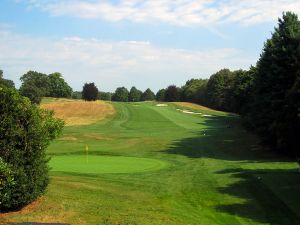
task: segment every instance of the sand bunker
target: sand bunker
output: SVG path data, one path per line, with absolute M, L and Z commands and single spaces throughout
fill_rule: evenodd
M 165 107 L 169 105 L 165 104 L 156 104 L 156 106 L 161 107 Z
M 189 110 L 175 109 L 177 110 L 183 112 L 181 113 L 192 114 L 196 114 L 200 115 L 203 113 L 198 112 L 194 112 Z
M 199 112 L 195 112 L 185 109 L 177 109 L 175 110 L 179 111 L 183 113 L 190 114 L 202 115 L 204 117 L 213 117 L 213 115 L 204 114 Z

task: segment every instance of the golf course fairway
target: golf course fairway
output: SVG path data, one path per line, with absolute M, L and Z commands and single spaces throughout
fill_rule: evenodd
M 167 166 L 167 163 L 160 160 L 134 157 L 113 156 L 79 155 L 74 156 L 56 156 L 51 159 L 50 164 L 52 171 L 68 172 L 97 174 L 100 173 L 128 173 L 145 172 L 153 170 L 158 170 L 163 168 Z
M 49 158 L 50 178 L 47 190 L 43 196 L 28 206 L 16 212 L 0 215 L 0 223 L 24 223 L 29 222 L 69 224 L 74 225 L 217 225 L 289 225 L 300 224 L 300 182 L 297 163 L 265 149 L 260 144 L 258 138 L 245 130 L 238 115 L 212 110 L 192 104 L 145 102 L 126 103 L 106 102 L 103 106 L 111 105 L 113 109 L 108 108 L 94 112 L 92 119 L 80 108 L 80 115 L 85 115 L 85 125 L 74 125 L 76 121 L 72 121 L 65 127 L 62 135 L 52 143 L 47 150 Z M 58 100 L 61 117 L 77 118 L 78 115 L 72 115 L 74 104 L 69 104 L 72 108 L 65 104 L 66 110 L 60 108 L 62 100 Z M 76 104 L 77 107 L 85 107 L 89 110 L 93 109 L 85 104 Z M 55 99 L 47 99 L 55 105 Z

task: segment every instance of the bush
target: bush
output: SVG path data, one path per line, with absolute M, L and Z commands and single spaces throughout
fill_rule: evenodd
M 0 157 L 2 158 L 1 165 L 1 175 L 3 182 L 3 186 L 1 186 L 1 198 L 0 211 L 6 210 L 17 209 L 31 202 L 41 195 L 46 189 L 48 182 L 48 168 L 47 164 L 48 160 L 45 151 L 51 140 L 57 137 L 63 128 L 63 121 L 53 118 L 53 112 L 40 109 L 35 105 L 30 102 L 28 98 L 23 97 L 16 91 L 12 89 L 0 88 Z M 13 178 L 14 183 L 11 182 Z
M 2 158 L 0 156 L 0 203 L 1 207 L 7 207 L 10 205 L 10 201 L 13 188 L 14 190 L 15 183 L 13 173 L 11 169 L 8 165 L 8 164 L 4 162 Z

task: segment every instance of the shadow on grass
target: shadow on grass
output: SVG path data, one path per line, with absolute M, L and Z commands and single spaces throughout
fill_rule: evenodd
M 230 169 L 216 172 L 220 174 L 229 174 L 235 178 L 239 178 L 239 181 L 228 186 L 219 188 L 217 189 L 220 193 L 241 198 L 246 202 L 235 204 L 227 204 L 216 206 L 217 211 L 239 216 L 263 223 L 278 225 L 293 225 L 300 224 L 299 210 L 300 188 L 300 181 L 299 179 L 300 175 L 297 170 L 285 169 L 256 169 L 252 170 L 244 169 Z
M 177 154 L 186 156 L 192 158 L 209 158 L 234 161 L 238 161 L 265 162 L 263 161 L 272 162 L 272 161 L 279 162 L 289 162 L 291 159 L 275 153 L 261 146 L 260 142 L 256 136 L 250 133 L 242 126 L 240 118 L 237 116 L 213 116 L 215 117 L 205 119 L 204 122 L 199 123 L 199 127 L 201 125 L 207 127 L 193 135 L 193 137 L 178 140 L 173 142 L 169 149 L 162 151 L 169 154 Z
M 291 162 L 292 159 L 277 154 L 261 147 L 257 137 L 247 132 L 242 126 L 238 117 L 215 117 L 206 119 L 201 125 L 205 125 L 206 128 L 196 134 L 192 137 L 176 141 L 164 152 L 168 154 L 173 154 L 182 155 L 191 158 L 206 158 L 230 161 L 237 164 L 232 165 L 233 169 L 229 169 L 216 172 L 218 174 L 223 174 L 232 178 L 236 181 L 228 186 L 216 188 L 220 194 L 232 196 L 240 199 L 239 203 L 233 204 L 221 204 L 215 207 L 216 211 L 252 220 L 256 222 L 278 225 L 292 225 L 300 224 L 300 175 L 296 169 L 249 169 L 235 168 L 245 163 L 249 164 L 275 162 Z

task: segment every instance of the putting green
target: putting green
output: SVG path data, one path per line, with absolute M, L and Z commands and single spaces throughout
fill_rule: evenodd
M 167 167 L 167 162 L 160 160 L 154 159 L 133 157 L 115 156 L 101 156 L 91 155 L 87 156 L 83 155 L 69 155 L 65 156 L 53 156 L 50 162 L 51 171 L 68 172 L 97 174 L 102 173 L 127 173 L 146 172 L 161 169 Z

